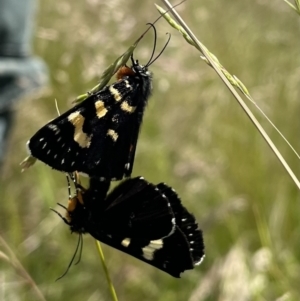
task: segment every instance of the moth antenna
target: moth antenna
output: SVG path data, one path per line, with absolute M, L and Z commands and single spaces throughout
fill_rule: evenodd
M 57 205 L 65 209 L 66 210 L 68 210 L 67 207 L 66 207 L 63 205 L 59 203 L 57 203 Z
M 149 64 L 151 61 L 154 55 L 156 49 L 157 37 L 157 32 L 155 27 L 152 23 L 148 23 L 145 25 L 150 25 L 152 28 L 154 32 L 154 42 L 153 49 L 152 53 L 148 62 L 145 66 L 149 66 Z
M 68 225 L 70 225 L 69 221 L 57 211 L 55 209 L 51 208 L 49 209 L 54 212 Z M 65 207 L 60 204 L 57 205 L 60 205 L 66 209 Z
M 148 62 L 149 63 L 145 66 L 148 67 L 156 61 L 162 54 L 168 45 L 170 41 L 171 37 L 171 34 L 170 33 L 166 33 L 169 35 L 168 39 L 166 43 L 160 52 L 152 61 Z
M 79 248 L 80 243 L 82 238 L 80 237 L 83 235 L 79 234 L 78 242 L 74 253 L 70 262 L 66 270 L 61 276 L 56 279 L 56 281 L 57 281 L 64 277 L 68 272 L 70 268 L 73 263 Z
M 74 265 L 76 265 L 81 261 L 83 246 L 83 237 L 81 233 L 80 235 L 79 235 L 81 239 L 79 240 L 81 240 L 79 254 L 78 259 Z

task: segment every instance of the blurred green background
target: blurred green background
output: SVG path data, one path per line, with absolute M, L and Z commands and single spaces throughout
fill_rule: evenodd
M 159 50 L 167 39 L 166 32 L 172 32 L 172 39 L 165 52 L 150 68 L 154 73 L 154 93 L 147 108 L 139 141 L 133 176 L 141 175 L 155 183 L 163 181 L 174 187 L 181 197 L 185 206 L 194 213 L 204 234 L 206 254 L 203 264 L 183 274 L 181 279 L 176 279 L 116 250 L 103 246 L 107 263 L 119 300 L 181 300 L 197 301 L 204 300 L 300 300 L 300 200 L 298 190 L 269 148 L 215 73 L 199 57 L 199 53 L 162 19 L 157 24 Z M 39 162 L 24 173 L 20 173 L 19 163 L 26 155 L 25 142 L 47 121 L 58 116 L 53 102 L 56 98 L 61 112 L 70 107 L 72 99 L 95 85 L 103 69 L 128 48 L 146 28 L 145 23 L 153 21 L 158 15 L 152 1 L 124 0 L 51 1 L 43 0 L 40 4 L 37 20 L 35 52 L 47 62 L 51 73 L 51 88 L 45 95 L 21 102 L 16 107 L 18 114 L 10 144 L 7 160 L 1 175 L 0 227 L 1 235 L 47 300 L 112 300 L 107 285 L 93 239 L 87 234 L 84 238 L 84 248 L 81 262 L 71 268 L 67 276 L 55 283 L 56 278 L 64 272 L 75 250 L 77 238 L 49 207 L 55 207 L 58 201 L 66 205 L 68 197 L 64 175 Z M 197 36 L 231 73 L 237 75 L 248 88 L 253 97 L 299 152 L 300 148 L 299 130 L 300 126 L 300 17 L 281 0 L 268 1 L 264 0 L 248 1 L 233 0 L 221 1 L 186 1 L 177 9 Z M 41 300 L 14 260 L 7 260 L 11 255 L 2 243 L 0 257 L 0 300 Z M 249 102 L 256 115 L 296 174 L 300 176 L 299 161 L 279 136 Z M 148 33 L 135 51 L 135 58 L 147 63 L 153 47 L 153 34 Z

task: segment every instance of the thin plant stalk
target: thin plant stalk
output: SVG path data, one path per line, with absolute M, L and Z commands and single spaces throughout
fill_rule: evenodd
M 199 41 L 177 12 L 171 5 L 168 0 L 161 0 L 166 6 L 180 25 L 186 32 L 189 37 L 201 51 L 211 66 L 216 72 L 236 99 L 244 111 L 262 136 L 276 156 L 300 191 L 300 183 L 299 181 L 283 157 L 270 138 L 243 100 L 239 95 L 230 82 L 223 73 L 212 58 L 208 53 L 205 46 L 200 43 Z
M 101 261 L 106 277 L 108 283 L 112 298 L 113 301 L 118 301 L 118 299 L 112 282 L 106 265 L 105 262 L 104 254 L 103 253 L 100 242 L 97 240 L 95 240 L 96 245 L 99 255 Z
M 34 292 L 37 298 L 36 300 L 46 301 L 45 297 L 44 296 L 32 278 L 23 266 L 14 253 L 1 235 L 0 236 L 0 243 L 9 255 L 10 256 L 4 256 L 6 257 L 0 256 L 4 259 L 10 262 L 15 269 L 15 270 L 19 272 L 24 279 L 26 279 L 26 283 L 30 285 Z

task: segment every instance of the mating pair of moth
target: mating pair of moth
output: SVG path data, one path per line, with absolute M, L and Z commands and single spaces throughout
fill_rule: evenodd
M 180 277 L 181 273 L 200 264 L 204 256 L 204 245 L 201 231 L 198 226 L 193 215 L 186 210 L 176 192 L 170 187 L 163 183 L 156 185 L 148 182 L 142 177 L 130 178 L 132 172 L 139 133 L 147 103 L 152 91 L 152 75 L 148 68 L 155 59 L 142 66 L 131 57 L 132 67 L 122 66 L 117 73 L 117 81 L 101 90 L 90 94 L 85 100 L 53 120 L 37 131 L 27 143 L 28 148 L 31 156 L 45 163 L 54 169 L 67 173 L 73 178 L 76 188 L 76 195 L 72 197 L 69 189 L 69 203 L 64 221 L 70 226 L 71 231 L 81 234 L 88 233 L 101 242 L 135 257 L 175 277 Z M 78 182 L 75 172 L 83 173 L 89 177 L 89 188 L 85 189 Z M 123 180 L 112 192 L 108 193 L 110 181 Z

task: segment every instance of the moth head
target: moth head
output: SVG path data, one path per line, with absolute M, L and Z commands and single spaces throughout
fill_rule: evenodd
M 159 58 L 166 48 L 170 40 L 171 36 L 169 34 L 169 37 L 166 43 L 163 48 L 155 58 L 154 56 L 156 48 L 157 36 L 156 30 L 153 24 L 149 23 L 146 24 L 148 24 L 153 28 L 154 32 L 154 44 L 153 48 L 152 53 L 148 62 L 144 65 L 139 64 L 139 61 L 134 59 L 132 53 L 130 57 L 132 65 L 131 68 L 127 67 L 128 66 L 123 66 L 118 70 L 117 75 L 117 79 L 119 80 L 126 76 L 134 76 L 136 75 L 142 77 L 148 78 L 152 78 L 152 73 L 147 68 L 151 65 Z
M 138 76 L 148 77 L 152 76 L 152 74 L 148 69 L 148 64 L 144 66 L 139 64 L 139 62 L 138 60 L 134 60 L 131 56 L 132 66 L 131 68 L 134 73 L 140 75 Z

